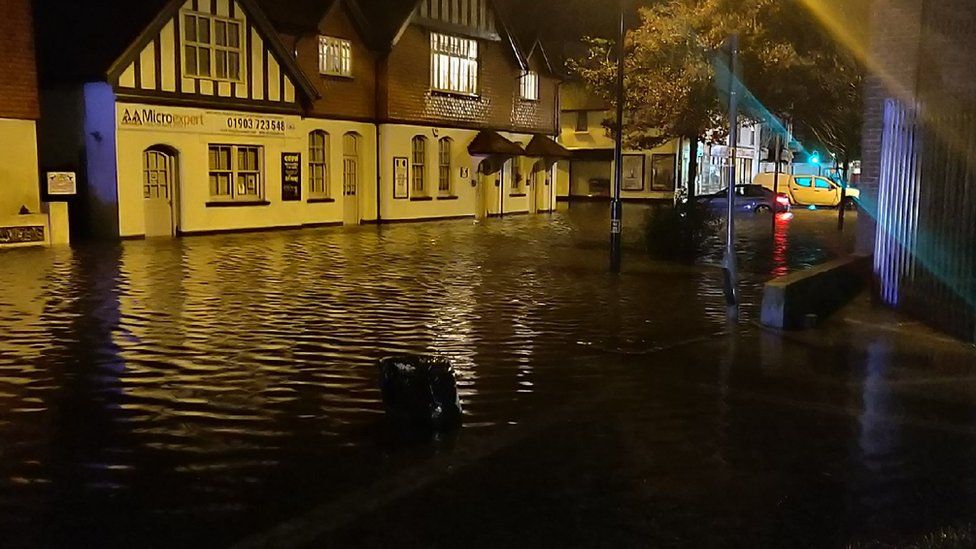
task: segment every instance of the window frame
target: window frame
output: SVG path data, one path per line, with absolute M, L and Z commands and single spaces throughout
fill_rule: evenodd
M 427 137 L 420 135 L 415 135 L 411 141 L 411 190 L 419 196 L 427 196 L 427 189 L 426 182 L 427 176 L 426 172 L 427 142 Z
M 358 133 L 352 132 L 347 132 L 343 137 L 343 193 L 344 197 L 356 197 L 359 193 L 359 186 L 361 177 L 360 170 L 361 148 L 361 139 Z
M 319 72 L 321 75 L 345 78 L 352 78 L 353 60 L 352 42 L 350 40 L 328 35 L 319 35 L 318 51 L 319 63 Z M 334 61 L 338 64 L 338 69 L 329 67 L 330 53 L 334 53 L 337 57 Z
M 480 97 L 480 45 L 476 39 L 435 32 L 430 32 L 430 91 L 437 93 L 470 97 Z M 456 78 L 456 82 L 452 82 L 452 76 Z M 456 62 L 456 74 L 453 74 Z M 446 61 L 447 67 L 442 68 Z
M 233 203 L 238 202 L 261 202 L 265 200 L 265 149 L 264 145 L 220 143 L 208 143 L 209 202 Z M 215 168 L 212 154 L 215 150 L 219 152 L 224 151 L 228 153 L 229 165 L 220 164 Z M 241 166 L 241 152 L 254 151 L 254 168 Z M 253 176 L 256 193 L 240 192 L 240 185 L 249 176 Z M 215 177 L 225 176 L 227 193 L 220 193 L 221 187 L 219 181 L 215 187 Z
M 329 133 L 323 130 L 311 130 L 308 135 L 308 194 L 309 198 L 331 198 L 331 189 L 329 173 L 329 154 L 331 137 Z M 322 147 L 316 147 L 312 140 L 319 137 L 322 137 Z M 319 159 L 313 151 L 321 150 L 321 158 Z M 322 175 L 320 179 L 316 174 L 316 168 L 320 169 Z
M 199 79 L 242 84 L 247 81 L 246 66 L 246 42 L 244 34 L 245 22 L 239 19 L 191 10 L 181 10 L 180 15 L 182 28 L 180 34 L 181 78 Z M 236 27 L 237 46 L 230 45 L 230 33 L 224 32 L 224 44 L 217 44 L 217 23 L 222 23 L 228 26 L 232 25 Z M 200 50 L 208 50 L 208 74 L 200 73 Z M 207 21 L 207 42 L 201 41 L 199 29 L 202 21 Z M 224 67 L 225 76 L 217 75 L 218 60 L 222 56 L 226 56 Z M 187 38 L 188 27 L 187 22 L 190 17 L 194 20 L 194 36 L 192 40 Z M 237 77 L 232 77 L 230 60 L 236 53 Z M 190 72 L 189 65 L 191 56 L 187 55 L 188 48 L 193 48 L 196 53 L 192 56 L 196 68 Z
M 438 190 L 439 194 L 443 196 L 452 196 L 454 189 L 452 156 L 453 150 L 453 140 L 449 137 L 444 137 L 438 140 L 438 169 L 439 167 Z
M 540 82 L 539 73 L 531 70 L 526 70 L 519 78 L 519 95 L 521 100 L 526 101 L 531 101 L 536 102 L 540 100 Z
M 589 120 L 588 111 L 582 110 L 580 111 L 576 111 L 575 132 L 578 133 L 589 133 Z

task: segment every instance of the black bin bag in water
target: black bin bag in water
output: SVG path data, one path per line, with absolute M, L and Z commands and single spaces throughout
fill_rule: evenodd
M 452 364 L 446 359 L 439 357 L 415 356 L 388 357 L 379 361 L 380 386 L 386 411 L 393 419 L 411 424 L 439 429 L 447 429 L 459 426 L 461 419 L 461 409 L 457 389 L 456 377 Z

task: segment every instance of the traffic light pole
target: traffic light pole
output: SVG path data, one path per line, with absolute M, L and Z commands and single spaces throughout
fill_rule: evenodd
M 781 167 L 782 153 L 782 136 L 777 130 L 775 138 L 775 165 L 773 181 L 774 200 L 776 200 L 779 194 L 778 190 L 779 184 L 779 176 Z M 776 216 L 776 207 L 774 202 L 774 209 L 772 217 L 772 226 L 774 238 L 775 238 Z
M 615 138 L 614 163 L 614 179 L 611 203 L 610 265 L 611 273 L 619 273 L 621 269 L 622 206 L 621 197 L 621 186 L 623 174 L 622 158 L 624 113 L 624 104 L 625 96 L 624 89 L 625 47 L 624 43 L 626 34 L 624 0 L 620 0 L 619 9 L 619 21 L 617 73 L 616 90 L 616 114 L 617 128 Z

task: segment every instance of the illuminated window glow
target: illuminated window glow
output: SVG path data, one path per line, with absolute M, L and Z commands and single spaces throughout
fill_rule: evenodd
M 336 76 L 351 77 L 352 46 L 350 41 L 333 37 L 321 36 L 319 40 L 319 69 L 322 74 Z
M 474 40 L 436 33 L 431 33 L 431 90 L 468 95 L 478 95 L 478 43 Z

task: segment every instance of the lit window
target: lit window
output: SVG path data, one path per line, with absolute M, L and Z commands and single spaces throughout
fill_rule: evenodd
M 262 198 L 263 192 L 263 183 L 262 167 L 263 148 L 256 146 L 209 145 L 209 169 L 210 191 L 211 198 L 219 200 L 258 200 Z
M 329 138 L 328 134 L 321 130 L 317 130 L 309 133 L 309 196 L 319 198 L 329 198 L 328 172 L 327 168 L 328 164 L 328 144 Z
M 435 33 L 431 33 L 431 89 L 438 91 L 470 95 L 476 95 L 478 91 L 478 43 L 474 40 Z
M 241 23 L 236 20 L 195 13 L 183 13 L 183 67 L 185 76 L 196 78 L 210 78 L 219 80 L 238 81 L 242 80 L 241 65 L 242 53 Z
M 415 136 L 412 141 L 412 187 L 415 192 L 422 195 L 426 192 L 425 180 L 426 178 L 426 138 L 422 136 Z
M 450 194 L 452 190 L 452 177 L 451 148 L 452 142 L 450 138 L 442 138 L 439 142 L 439 192 L 442 194 Z
M 350 41 L 326 36 L 321 36 L 319 40 L 319 67 L 322 74 L 337 76 L 350 77 L 352 74 L 351 69 L 352 47 Z
M 520 77 L 520 97 L 525 100 L 537 101 L 539 98 L 539 82 L 538 73 L 532 71 L 528 71 Z

